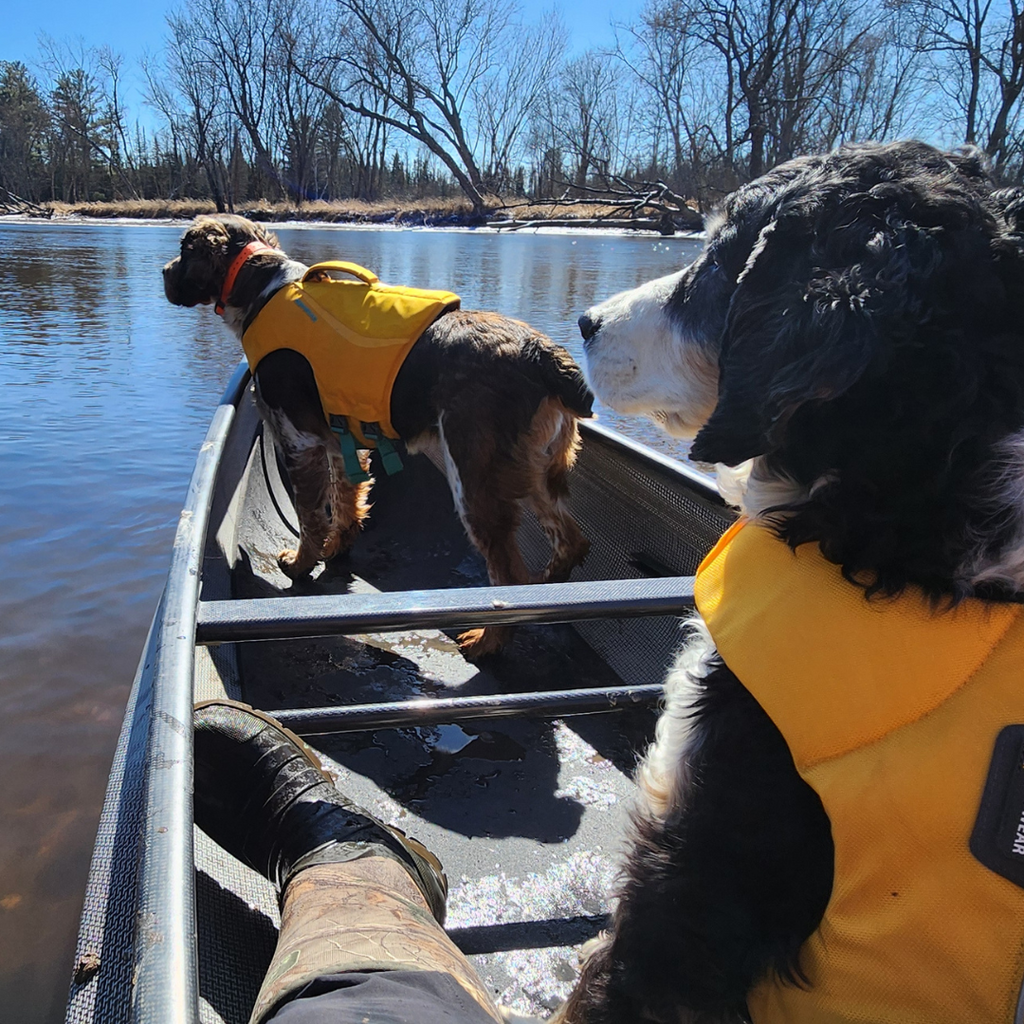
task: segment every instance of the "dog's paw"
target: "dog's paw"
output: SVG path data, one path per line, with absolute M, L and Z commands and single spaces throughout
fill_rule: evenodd
M 277 561 L 278 567 L 285 576 L 292 580 L 296 580 L 309 574 L 316 563 L 307 564 L 299 559 L 299 553 L 295 550 L 284 550 L 279 555 Z
M 468 661 L 475 661 L 500 651 L 507 641 L 511 631 L 501 627 L 490 627 L 467 630 L 458 636 L 457 641 L 461 652 Z

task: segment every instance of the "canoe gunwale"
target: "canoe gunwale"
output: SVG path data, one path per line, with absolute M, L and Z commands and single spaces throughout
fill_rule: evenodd
M 240 365 L 233 375 L 201 446 L 175 535 L 166 585 L 156 615 L 152 651 L 148 651 L 148 688 L 142 692 L 149 706 L 146 746 L 135 943 L 133 950 L 133 994 L 130 1019 L 138 1024 L 154 1024 L 159 1021 L 198 1021 L 198 987 L 192 822 L 192 720 L 196 619 L 207 530 L 221 454 L 248 378 L 248 368 Z
M 723 507 L 727 504 L 721 495 L 713 479 L 693 467 L 641 444 L 596 421 L 584 419 L 577 421 L 584 441 L 589 437 L 632 457 L 642 460 L 648 468 L 657 468 L 670 477 L 685 479 L 689 486 L 701 492 L 703 497 L 716 504 Z

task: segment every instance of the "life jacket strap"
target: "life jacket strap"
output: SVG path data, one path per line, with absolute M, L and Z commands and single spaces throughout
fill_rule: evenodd
M 372 441 L 380 454 L 382 463 L 386 472 L 389 476 L 401 471 L 404 467 L 400 455 L 394 447 L 390 439 L 385 436 L 381 430 L 379 423 L 370 423 L 362 422 L 361 427 L 363 436 Z
M 330 419 L 330 428 L 338 439 L 343 459 L 346 475 L 350 482 L 357 483 L 368 481 L 370 477 L 363 469 L 358 457 L 356 441 L 349 428 L 345 417 L 331 414 Z

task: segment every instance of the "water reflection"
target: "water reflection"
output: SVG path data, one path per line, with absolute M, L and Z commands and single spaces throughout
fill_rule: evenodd
M 210 309 L 173 309 L 163 298 L 159 269 L 176 249 L 180 226 L 0 225 L 0 534 L 4 539 L 0 575 L 0 928 L 0 1005 L 4 1021 L 62 1021 L 76 926 L 93 837 L 123 704 L 167 566 L 173 530 L 194 460 L 216 401 L 240 354 Z M 455 289 L 469 308 L 492 308 L 530 321 L 580 356 L 575 318 L 591 302 L 677 268 L 693 257 L 694 243 L 628 238 L 294 229 L 280 230 L 281 245 L 306 262 L 343 257 L 367 265 L 386 281 Z M 665 444 L 652 426 L 620 421 L 605 410 L 605 419 L 645 440 Z

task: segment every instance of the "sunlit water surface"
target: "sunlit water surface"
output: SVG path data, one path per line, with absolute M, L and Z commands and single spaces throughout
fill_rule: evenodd
M 0 224 L 0 682 L 0 1019 L 9 1024 L 62 1021 L 82 894 L 107 774 L 127 693 L 167 567 L 172 535 L 196 454 L 221 391 L 240 357 L 238 347 L 209 308 L 177 310 L 163 298 L 159 267 L 175 253 L 181 226 Z M 582 357 L 575 319 L 590 303 L 671 271 L 692 259 L 696 242 L 650 238 L 293 228 L 279 231 L 282 247 L 304 262 L 343 257 L 373 268 L 384 281 L 456 290 L 467 308 L 494 309 L 529 321 Z M 623 420 L 601 409 L 602 420 L 671 453 L 675 450 L 651 424 Z

